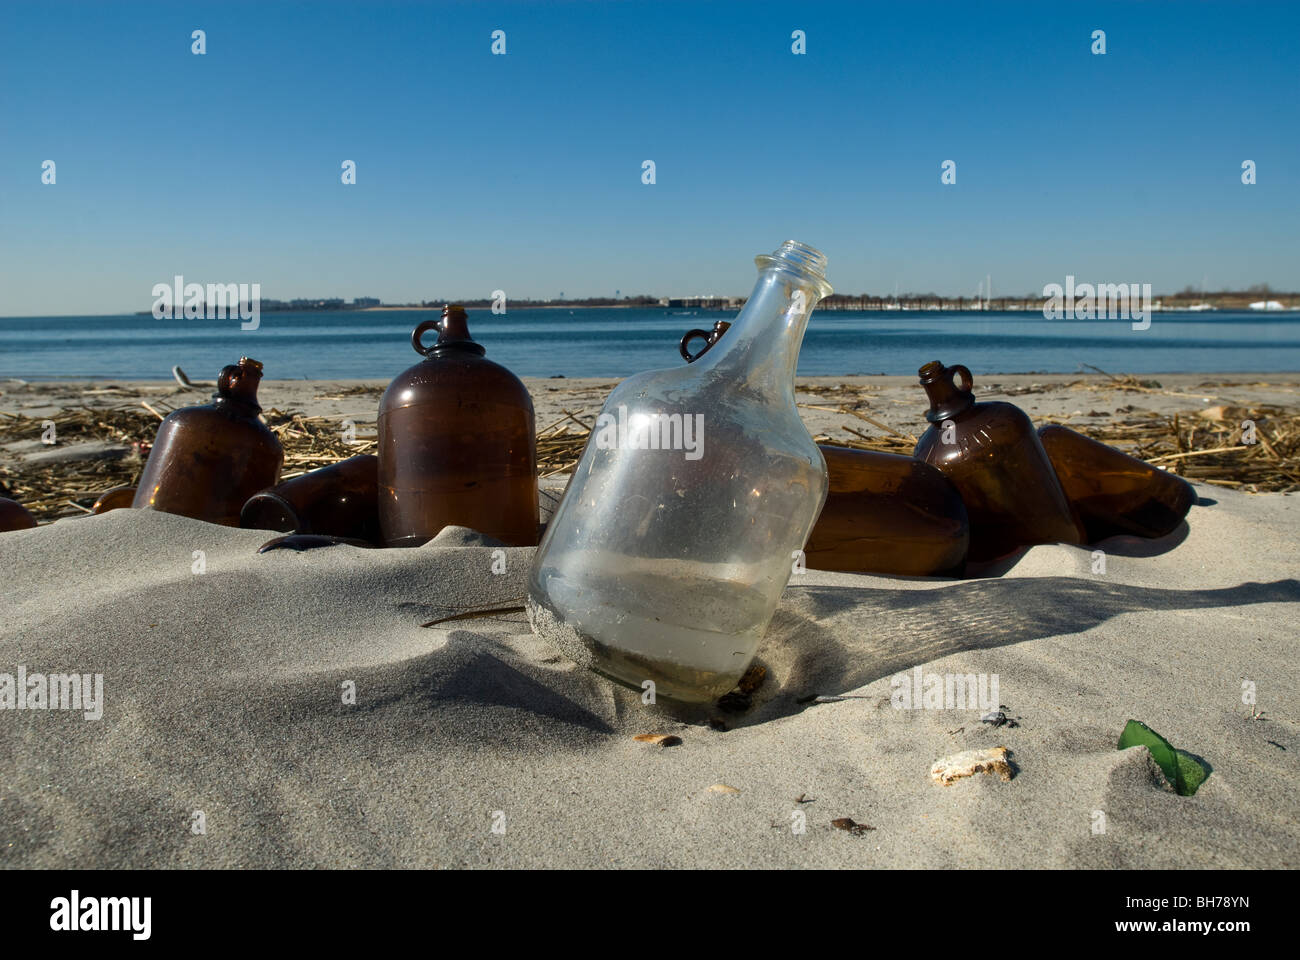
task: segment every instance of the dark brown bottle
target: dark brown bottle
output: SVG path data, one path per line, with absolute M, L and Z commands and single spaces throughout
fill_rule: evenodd
M 0 532 L 35 528 L 38 524 L 28 510 L 18 502 L 8 498 L 0 497 Z
M 371 455 L 359 455 L 291 479 L 253 495 L 244 505 L 241 514 L 241 527 L 303 534 L 316 534 L 375 542 L 380 542 L 378 515 L 378 457 Z
M 1178 527 L 1197 497 L 1193 487 L 1180 477 L 1131 457 L 1114 448 L 1059 425 L 1048 425 L 1038 429 L 1039 438 L 1052 463 L 1064 491 L 1083 523 L 1090 543 L 1119 534 L 1151 538 L 1165 536 Z
M 139 509 L 153 509 L 229 526 L 238 526 L 241 507 L 252 494 L 276 483 L 283 463 L 283 450 L 277 438 L 258 417 L 257 388 L 261 378 L 262 364 L 245 356 L 237 365 L 227 365 L 221 372 L 213 403 L 176 410 L 160 424 L 155 441 L 141 476 L 132 505 Z
M 115 509 L 128 508 L 132 507 L 137 487 L 126 485 L 111 488 L 100 495 L 92 506 L 92 513 L 98 515 Z
M 807 567 L 816 569 L 921 576 L 956 573 L 961 569 L 968 549 L 970 532 L 967 511 L 955 487 L 943 474 L 930 465 L 908 456 L 819 445 L 828 467 L 829 496 L 804 549 Z
M 523 383 L 507 369 L 485 358 L 485 348 L 470 338 L 464 308 L 447 305 L 440 320 L 422 322 L 412 333 L 412 346 L 427 358 L 395 377 L 382 398 L 378 420 L 379 517 L 382 536 L 387 546 L 417 546 L 436 536 L 447 525 L 466 526 L 510 545 L 537 545 L 539 518 L 533 401 Z M 433 346 L 423 346 L 421 335 L 436 328 L 439 335 Z
M 971 526 L 969 558 L 978 562 L 1001 556 L 1020 546 L 1051 542 L 1082 543 L 1085 537 L 1027 414 L 1007 402 L 977 402 L 972 392 L 973 382 L 970 371 L 962 365 L 947 368 L 935 360 L 919 369 L 920 382 L 932 403 L 925 416 L 931 424 L 914 449 L 915 457 L 936 467 L 954 483 L 966 506 Z

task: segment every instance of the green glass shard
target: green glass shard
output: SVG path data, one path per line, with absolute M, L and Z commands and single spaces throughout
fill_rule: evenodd
M 1210 772 L 1203 763 L 1184 751 L 1175 748 L 1161 736 L 1143 723 L 1130 719 L 1120 736 L 1117 748 L 1121 750 L 1140 745 L 1146 746 L 1159 767 L 1180 796 L 1192 796 L 1208 776 Z

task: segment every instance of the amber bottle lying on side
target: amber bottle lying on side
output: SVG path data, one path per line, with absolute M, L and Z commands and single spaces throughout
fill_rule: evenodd
M 804 549 L 807 567 L 814 569 L 923 576 L 956 573 L 961 569 L 970 540 L 967 512 L 955 487 L 938 470 L 909 456 L 820 445 L 829 473 L 829 496 Z
M 1028 416 L 1015 406 L 1004 402 L 977 402 L 972 392 L 973 380 L 969 370 L 960 364 L 949 368 L 934 360 L 921 368 L 918 375 L 932 405 L 925 415 L 931 425 L 915 447 L 914 456 L 938 468 L 954 483 L 968 511 L 971 527 L 969 560 L 980 561 L 1000 557 L 1020 546 L 1051 542 L 1082 543 L 1086 539 Z
M 417 546 L 434 537 L 448 524 L 468 527 L 513 546 L 537 545 L 539 520 L 534 413 L 530 395 L 521 381 L 505 368 L 485 358 L 485 348 L 470 338 L 465 309 L 448 305 L 440 320 L 421 323 L 412 333 L 412 346 L 427 358 L 396 377 L 382 397 L 378 419 L 378 473 L 380 529 L 386 546 Z M 431 346 L 423 346 L 421 335 L 435 328 L 439 339 Z
M 1059 425 L 1048 425 L 1039 429 L 1038 434 L 1066 494 L 1084 524 L 1089 543 L 1120 534 L 1151 538 L 1165 536 L 1179 525 L 1196 499 L 1194 488 L 1180 477 L 1131 457 L 1118 450 Z
M 333 536 L 376 542 L 380 541 L 377 496 L 378 459 L 372 455 L 358 455 L 291 479 L 253 495 L 245 504 L 241 512 L 241 526 L 248 528 Z
M 160 424 L 155 441 L 141 476 L 132 505 L 138 509 L 152 509 L 230 526 L 239 526 L 240 509 L 252 494 L 276 483 L 283 463 L 283 450 L 276 436 L 258 419 L 257 389 L 263 364 L 245 357 L 237 364 L 224 367 L 218 381 L 218 391 L 212 403 L 176 410 Z
M 16 530 L 36 528 L 37 523 L 28 510 L 19 503 L 9 498 L 0 497 L 0 532 L 7 532 Z
M 92 506 L 92 513 L 98 515 L 112 510 L 132 507 L 134 498 L 137 488 L 133 486 L 125 485 L 111 488 L 100 495 Z

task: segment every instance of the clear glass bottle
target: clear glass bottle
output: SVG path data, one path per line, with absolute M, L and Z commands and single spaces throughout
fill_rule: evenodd
M 538 549 L 531 572 L 527 607 L 534 630 L 578 663 L 636 689 L 653 680 L 657 695 L 688 702 L 707 702 L 729 691 L 748 667 L 792 571 L 795 551 L 802 549 L 826 498 L 826 463 L 796 410 L 793 388 L 799 350 L 810 313 L 831 288 L 824 278 L 826 257 L 812 248 L 789 240 L 773 254 L 756 257 L 760 278 L 725 338 L 690 366 L 643 373 L 623 381 L 609 396 L 573 477 Z
M 825 504 L 804 548 L 808 569 L 926 576 L 961 573 L 969 544 L 969 516 L 956 489 L 939 470 L 912 457 L 819 444 L 828 469 L 828 493 Z M 696 329 L 687 332 L 680 341 L 680 353 L 687 362 L 695 362 L 713 348 L 731 325 L 719 319 L 710 330 Z M 698 339 L 705 344 L 692 352 L 691 342 Z

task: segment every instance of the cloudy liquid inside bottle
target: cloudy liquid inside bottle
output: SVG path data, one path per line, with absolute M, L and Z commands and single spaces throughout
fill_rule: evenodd
M 647 680 L 654 682 L 656 695 L 687 702 L 707 702 L 732 690 L 751 662 L 771 613 L 765 591 L 735 580 L 641 573 L 599 575 L 577 580 L 564 577 L 561 564 L 544 566 L 537 575 L 546 588 L 547 602 L 539 602 L 531 593 L 526 607 L 534 629 L 575 662 L 640 691 Z

